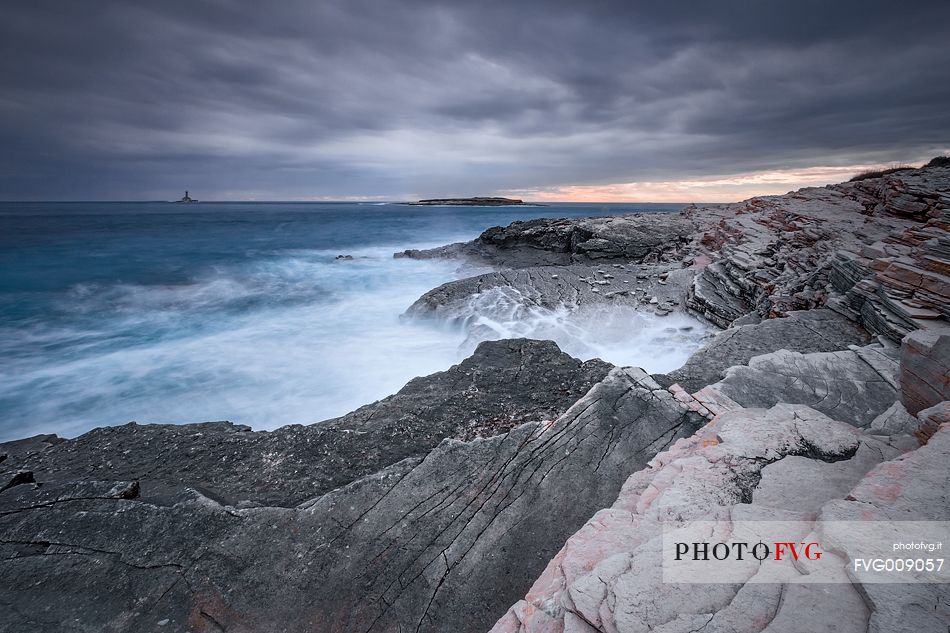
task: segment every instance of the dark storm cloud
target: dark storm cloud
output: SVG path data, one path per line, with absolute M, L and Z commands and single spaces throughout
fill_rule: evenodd
M 186 187 L 207 197 L 280 197 L 487 193 L 496 190 L 695 177 L 784 167 L 918 159 L 950 144 L 948 3 L 818 2 L 558 2 L 439 2 L 423 0 L 258 3 L 229 1 L 100 2 L 33 2 L 7 3 L 0 31 L 0 198 L 167 197 Z

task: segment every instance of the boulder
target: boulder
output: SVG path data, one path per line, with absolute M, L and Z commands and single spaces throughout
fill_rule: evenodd
M 875 418 L 869 426 L 869 430 L 875 434 L 888 435 L 908 435 L 916 432 L 919 425 L 917 418 L 909 414 L 900 402 L 898 401 Z

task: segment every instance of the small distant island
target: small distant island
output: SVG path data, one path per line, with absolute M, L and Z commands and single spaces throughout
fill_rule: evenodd
M 542 206 L 537 204 L 526 203 L 520 199 L 515 199 L 500 197 L 471 197 L 468 198 L 422 199 L 416 202 L 410 202 L 406 204 L 417 206 L 511 206 L 515 205 L 534 206 Z
M 184 196 L 180 200 L 174 201 L 177 203 L 197 203 L 198 200 L 191 198 L 188 191 L 186 189 Z

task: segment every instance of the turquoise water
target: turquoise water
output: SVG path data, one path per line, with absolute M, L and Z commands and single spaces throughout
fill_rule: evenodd
M 544 207 L 426 207 L 365 203 L 204 203 L 186 206 L 163 203 L 1 203 L 0 208 L 0 441 L 49 431 L 71 436 L 97 426 L 138 422 L 187 422 L 226 419 L 260 428 L 317 421 L 336 416 L 394 392 L 412 377 L 445 369 L 470 353 L 474 342 L 452 327 L 401 320 L 400 315 L 422 292 L 470 272 L 453 261 L 417 261 L 392 258 L 392 252 L 472 239 L 487 227 L 538 216 L 583 216 L 635 211 L 668 212 L 681 205 L 555 205 Z M 552 337 L 577 356 L 602 356 L 615 363 L 644 365 L 656 372 L 677 366 L 685 352 L 643 354 L 645 342 L 617 345 L 620 330 L 633 342 L 639 328 L 658 345 L 664 338 L 623 313 L 597 328 L 550 313 L 528 323 L 502 323 L 495 335 L 519 334 Z M 335 260 L 340 253 L 354 256 L 352 261 Z

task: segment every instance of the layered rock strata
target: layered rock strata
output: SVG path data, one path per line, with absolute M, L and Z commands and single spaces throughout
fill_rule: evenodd
M 948 320 L 950 301 L 950 169 L 943 167 L 895 172 L 883 177 L 801 190 L 781 196 L 761 197 L 730 205 L 690 206 L 676 214 L 645 214 L 576 220 L 535 220 L 487 230 L 477 240 L 426 251 L 407 251 L 396 256 L 421 257 L 463 257 L 477 263 L 518 270 L 518 275 L 461 280 L 441 287 L 436 294 L 451 304 L 479 294 L 487 287 L 509 286 L 524 294 L 526 284 L 541 296 L 540 303 L 561 302 L 571 305 L 603 301 L 603 293 L 564 292 L 562 284 L 576 285 L 573 280 L 551 285 L 545 266 L 617 264 L 647 277 L 686 268 L 690 280 L 670 297 L 679 304 L 722 328 L 827 306 L 874 334 L 881 334 L 895 343 L 914 329 L 929 329 Z M 411 314 L 431 311 L 434 297 L 431 292 L 411 308 Z

